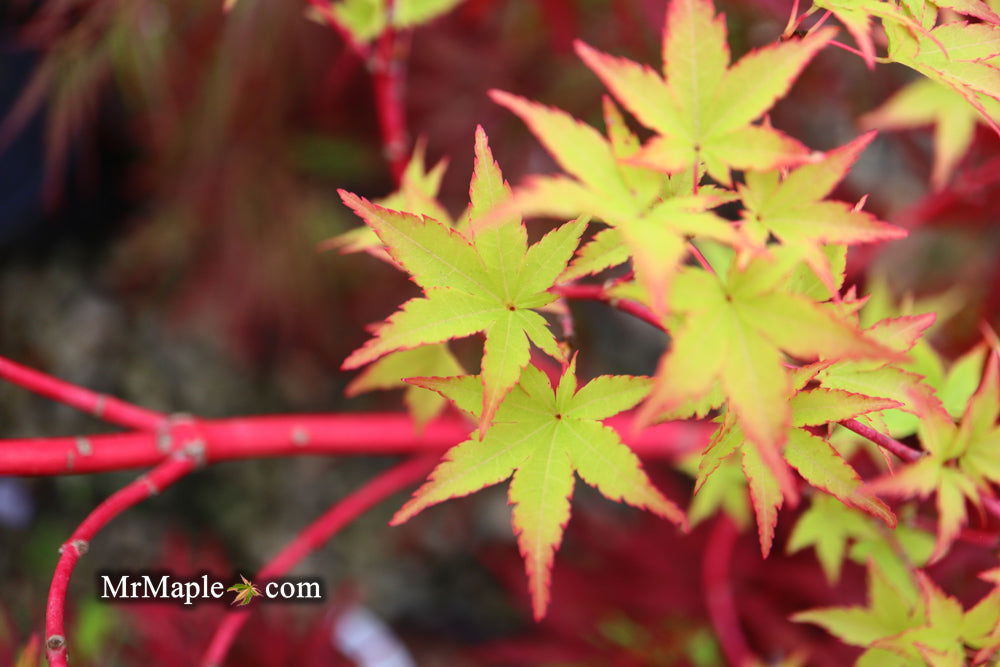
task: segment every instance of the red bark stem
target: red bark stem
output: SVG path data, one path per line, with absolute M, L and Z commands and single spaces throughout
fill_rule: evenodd
M 320 15 L 328 26 L 338 34 L 345 42 L 347 46 L 358 54 L 363 57 L 367 57 L 369 50 L 368 45 L 358 42 L 348 28 L 341 23 L 333 11 L 332 6 L 327 0 L 306 0 L 308 4 L 314 8 Z
M 734 522 L 726 514 L 720 514 L 716 520 L 707 543 L 702 573 L 705 599 L 711 622 L 728 664 L 739 667 L 746 664 L 751 654 L 741 626 L 730 579 L 730 566 L 739 531 Z
M 394 183 L 399 187 L 408 159 L 408 136 L 405 109 L 405 70 L 403 60 L 401 56 L 402 44 L 393 25 L 395 8 L 394 0 L 387 0 L 385 8 L 387 19 L 385 30 L 378 40 L 370 63 L 373 79 L 375 104 L 381 132 L 383 151 L 390 168 Z
M 318 549 L 336 535 L 339 531 L 392 494 L 420 481 L 431 471 L 438 460 L 437 455 L 423 455 L 404 462 L 380 474 L 346 497 L 338 501 L 326 512 L 308 526 L 289 544 L 258 572 L 256 579 L 265 582 L 285 574 L 312 552 Z M 220 667 L 242 626 L 246 623 L 252 609 L 241 609 L 230 612 L 219 625 L 202 660 L 203 667 Z
M 4 357 L 0 357 L 0 377 L 23 388 L 92 415 L 108 423 L 134 429 L 149 431 L 160 427 L 166 418 L 164 414 L 136 406 L 116 398 L 95 392 L 72 384 L 19 364 Z
M 67 665 L 67 642 L 64 624 L 65 606 L 68 585 L 77 561 L 88 550 L 90 541 L 108 522 L 139 502 L 162 491 L 193 470 L 197 464 L 196 456 L 183 452 L 176 452 L 148 473 L 141 476 L 106 499 L 89 514 L 60 549 L 60 557 L 51 582 L 45 616 L 45 645 L 48 662 L 53 667 L 61 667 Z
M 923 452 L 917 450 L 854 419 L 849 419 L 838 423 L 892 453 L 901 459 L 908 462 L 913 462 L 923 457 Z
M 410 417 L 399 413 L 373 413 L 369 414 L 301 415 L 282 415 L 194 421 L 205 463 L 243 459 L 311 455 L 395 455 L 426 452 L 440 452 L 466 439 L 471 429 L 467 421 L 456 418 L 441 418 L 427 425 L 421 434 L 415 433 Z M 80 437 L 41 438 L 0 440 L 0 475 L 42 476 L 104 472 L 152 466 L 164 460 L 177 447 L 163 439 L 163 433 L 134 432 Z M 672 459 L 697 450 L 705 445 L 713 429 L 709 423 L 683 421 L 658 424 L 635 433 L 630 415 L 622 415 L 606 420 L 635 452 L 642 457 Z
M 664 326 L 652 312 L 645 305 L 629 300 L 616 298 L 610 295 L 602 285 L 589 285 L 571 284 L 554 287 L 551 291 L 556 294 L 568 299 L 597 301 L 608 304 L 624 312 L 650 324 L 655 327 L 663 330 Z

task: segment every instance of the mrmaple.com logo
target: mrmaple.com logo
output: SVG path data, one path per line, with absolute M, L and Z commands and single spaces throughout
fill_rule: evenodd
M 241 574 L 238 579 L 224 581 L 206 573 L 187 578 L 175 576 L 169 573 L 106 573 L 98 573 L 97 582 L 98 598 L 104 600 L 127 601 L 154 601 L 177 602 L 187 606 L 197 603 L 229 599 L 233 605 L 246 606 L 256 598 L 272 601 L 320 601 L 324 599 L 324 587 L 321 580 L 309 578 L 290 578 L 272 579 L 256 584 Z

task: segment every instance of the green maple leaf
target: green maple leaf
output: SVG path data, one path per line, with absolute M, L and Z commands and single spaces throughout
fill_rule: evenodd
M 885 504 L 862 490 L 863 485 L 859 475 L 831 444 L 807 429 L 856 417 L 862 414 L 894 407 L 896 402 L 838 391 L 814 389 L 798 391 L 788 401 L 791 410 L 790 425 L 783 439 L 781 458 L 809 484 L 834 496 L 843 503 L 863 511 L 894 527 L 896 522 L 895 516 Z M 771 463 L 764 459 L 758 446 L 746 446 L 744 431 L 735 419 L 727 416 L 702 455 L 696 485 L 696 497 L 725 461 L 740 457 L 756 515 L 762 554 L 766 557 L 771 549 L 778 512 L 784 501 L 783 484 Z
M 785 547 L 790 554 L 812 546 L 829 583 L 834 584 L 839 580 L 844 560 L 848 557 L 861 564 L 874 559 L 890 580 L 907 577 L 912 565 L 924 565 L 933 550 L 933 538 L 928 534 L 899 522 L 891 533 L 885 525 L 871 516 L 844 504 L 834 497 L 824 494 L 814 494 L 807 510 L 800 515 Z
M 531 364 L 525 368 L 519 382 L 501 404 L 490 431 L 481 440 L 476 433 L 446 453 L 444 461 L 432 472 L 427 482 L 392 519 L 392 525 L 400 524 L 427 507 L 510 479 L 509 496 L 513 509 L 513 525 L 525 563 L 535 618 L 544 616 L 549 599 L 550 569 L 570 514 L 570 501 L 574 484 L 574 472 L 608 498 L 652 511 L 684 527 L 684 513 L 650 483 L 637 457 L 602 420 L 634 406 L 644 398 L 649 388 L 649 378 L 622 376 L 600 376 L 577 390 L 574 361 L 569 364 L 555 390 L 544 373 Z M 475 375 L 451 378 L 416 378 L 408 381 L 441 393 L 461 409 L 478 417 L 482 406 L 482 384 Z
M 930 182 L 937 189 L 944 188 L 961 158 L 965 155 L 972 143 L 976 122 L 984 122 L 981 115 L 968 102 L 963 96 L 950 87 L 932 79 L 923 78 L 904 87 L 876 109 L 863 116 L 859 121 L 863 126 L 876 129 L 908 129 L 932 124 L 934 130 L 933 139 L 934 159 Z M 984 110 L 996 123 L 1000 123 L 1000 102 L 981 94 L 978 98 Z
M 516 382 L 528 361 L 531 343 L 558 360 L 564 356 L 544 318 L 534 310 L 551 303 L 558 297 L 548 292 L 576 249 L 586 221 L 563 224 L 529 248 L 526 231 L 518 215 L 481 226 L 476 221 L 509 196 L 509 190 L 492 158 L 484 131 L 477 129 L 477 165 L 470 191 L 473 204 L 468 236 L 434 220 L 385 209 L 342 190 L 341 199 L 372 227 L 394 260 L 407 271 L 424 291 L 424 296 L 412 299 L 377 327 L 373 337 L 344 361 L 343 369 L 355 369 L 396 350 L 404 350 L 483 332 L 485 340 L 481 369 L 483 390 L 480 429 L 484 433 L 504 396 Z
M 451 376 L 461 374 L 464 370 L 444 342 L 390 353 L 370 365 L 345 388 L 345 395 L 349 397 L 375 390 L 404 389 L 404 402 L 417 427 L 421 428 L 428 422 L 440 414 L 447 404 L 446 400 L 438 394 L 404 382 L 404 378 L 414 376 Z
M 524 214 L 568 218 L 592 215 L 611 226 L 585 247 L 564 279 L 587 275 L 621 263 L 631 256 L 638 279 L 649 291 L 651 308 L 658 314 L 666 313 L 666 286 L 687 252 L 685 244 L 688 237 L 697 236 L 736 245 L 739 239 L 732 225 L 707 210 L 733 198 L 711 187 L 698 195 L 692 195 L 693 181 L 689 179 L 686 194 L 679 194 L 672 188 L 677 186 L 652 170 L 632 168 L 618 159 L 631 153 L 639 143 L 609 101 L 605 105 L 609 139 L 563 112 L 502 91 L 490 91 L 492 98 L 518 115 L 571 177 L 559 176 L 536 176 L 528 179 L 515 193 L 516 206 Z
M 903 238 L 906 231 L 878 220 L 874 216 L 844 203 L 824 199 L 844 177 L 859 155 L 875 136 L 874 131 L 826 154 L 823 159 L 794 169 L 779 181 L 777 172 L 750 172 L 746 174 L 746 184 L 738 189 L 745 207 L 743 231 L 761 246 L 766 244 L 769 234 L 774 234 L 784 245 L 794 247 L 805 262 L 823 282 L 831 294 L 836 292 L 839 280 L 834 277 L 829 256 L 824 251 L 826 244 L 856 244 Z
M 390 24 L 396 29 L 407 29 L 429 21 L 449 11 L 459 4 L 462 0 L 394 0 L 391 13 L 387 0 L 342 0 L 332 5 L 332 10 L 337 19 L 351 34 L 355 40 L 361 43 L 369 42 L 383 33 Z M 322 21 L 322 17 L 313 9 L 308 14 Z
M 943 592 L 931 578 L 921 571 L 915 571 L 911 580 L 906 582 L 891 581 L 876 563 L 869 563 L 869 589 L 867 606 L 834 607 L 810 610 L 796 614 L 792 620 L 818 625 L 848 644 L 865 648 L 856 665 L 863 667 L 889 666 L 898 667 L 961 667 L 967 664 L 966 648 L 979 650 L 975 665 L 986 661 L 996 652 L 998 625 L 1000 621 L 1000 593 L 995 589 L 966 611 L 959 601 Z
M 721 511 L 731 518 L 741 530 L 749 526 L 752 519 L 750 505 L 748 497 L 746 480 L 737 456 L 729 456 L 720 462 L 711 475 L 701 481 L 696 494 L 692 498 L 687 510 L 688 524 L 693 528 Z M 699 453 L 682 461 L 681 468 L 697 479 L 699 463 L 702 457 Z
M 617 98 L 641 123 L 658 133 L 628 162 L 673 173 L 694 169 L 702 161 L 710 175 L 722 184 L 730 184 L 730 170 L 766 170 L 801 162 L 808 152 L 800 143 L 767 125 L 751 124 L 766 113 L 787 91 L 811 58 L 830 41 L 836 31 L 824 28 L 800 40 L 794 40 L 753 51 L 731 66 L 724 18 L 716 15 L 711 0 L 673 0 L 669 6 L 663 42 L 663 75 L 630 60 L 608 56 L 578 41 L 577 52 Z
M 250 604 L 254 597 L 261 595 L 260 590 L 251 582 L 245 576 L 241 575 L 241 581 L 227 588 L 227 591 L 236 593 L 235 597 L 232 603 L 234 605 L 245 606 Z
M 889 649 L 877 645 L 878 641 L 924 626 L 926 622 L 926 612 L 918 587 L 912 579 L 900 583 L 890 580 L 877 564 L 870 563 L 868 569 L 868 605 L 814 609 L 795 614 L 791 620 L 798 622 L 811 623 L 822 627 L 845 643 L 867 649 L 856 665 L 923 665 L 919 661 L 914 663 L 906 661 Z
M 889 57 L 954 90 L 978 111 L 983 121 L 1000 135 L 1000 125 L 995 121 L 991 112 L 996 110 L 997 106 L 984 101 L 984 97 L 1000 102 L 1000 26 L 983 23 L 972 24 L 957 21 L 940 25 L 930 30 L 915 34 L 903 28 L 887 25 L 886 32 L 889 39 Z
M 416 215 L 425 215 L 450 226 L 452 222 L 449 214 L 437 199 L 442 178 L 447 167 L 447 161 L 443 159 L 428 170 L 425 165 L 425 142 L 418 140 L 411 157 L 402 175 L 399 188 L 389 195 L 373 202 L 384 208 L 401 211 L 406 211 Z M 322 248 L 334 248 L 345 254 L 364 251 L 391 262 L 375 232 L 367 224 L 331 238 L 323 244 Z
M 872 18 L 879 18 L 884 25 L 894 25 L 917 34 L 924 33 L 934 24 L 937 12 L 933 5 L 923 0 L 910 1 L 903 0 L 906 10 L 893 3 L 880 0 L 814 0 L 813 5 L 831 12 L 848 30 L 856 42 L 869 69 L 873 68 L 876 61 L 875 45 L 872 33 Z
M 800 359 L 882 358 L 892 360 L 899 354 L 862 334 L 851 321 L 801 295 L 781 289 L 795 262 L 780 252 L 783 248 L 772 248 L 773 260 L 754 259 L 742 270 L 735 261 L 721 277 L 687 266 L 674 279 L 671 302 L 675 311 L 685 314 L 682 322 L 672 329 L 672 347 L 660 362 L 653 391 L 641 410 L 640 419 L 647 421 L 662 413 L 708 396 L 718 384 L 738 425 L 777 480 L 786 497 L 795 499 L 795 487 L 780 454 L 792 424 L 792 410 L 787 400 L 793 388 L 782 352 Z
M 979 506 L 983 497 L 992 495 L 989 483 L 1000 483 L 1000 426 L 996 423 L 1000 415 L 1000 373 L 998 369 L 998 355 L 994 353 L 987 364 L 980 387 L 969 402 L 960 424 L 956 426 L 939 402 L 930 402 L 918 397 L 921 418 L 917 434 L 926 453 L 921 459 L 871 483 L 871 490 L 884 495 L 925 498 L 935 494 L 938 513 L 938 535 L 932 562 L 943 557 L 967 521 L 966 499 Z

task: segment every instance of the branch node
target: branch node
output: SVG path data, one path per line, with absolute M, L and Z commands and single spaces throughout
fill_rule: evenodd
M 148 476 L 144 475 L 140 478 L 149 490 L 148 496 L 151 497 L 159 495 L 159 488 Z
M 88 456 L 92 454 L 93 450 L 91 443 L 86 437 L 77 437 L 75 440 L 77 452 L 82 456 Z
M 65 647 L 66 643 L 65 637 L 61 635 L 50 635 L 46 641 L 46 646 L 49 651 L 57 651 Z
M 68 546 L 75 550 L 78 557 L 82 556 L 89 551 L 89 544 L 87 540 L 80 539 L 76 539 L 59 546 L 59 553 L 62 554 Z
M 184 446 L 182 450 L 177 455 L 193 459 L 195 468 L 203 468 L 206 464 L 206 446 L 204 440 L 199 438 L 191 441 Z
M 291 439 L 292 443 L 298 446 L 306 446 L 310 440 L 310 434 L 306 429 L 300 426 L 293 427 L 291 434 Z
M 93 415 L 99 418 L 103 416 L 107 396 L 103 394 L 97 396 L 93 409 Z

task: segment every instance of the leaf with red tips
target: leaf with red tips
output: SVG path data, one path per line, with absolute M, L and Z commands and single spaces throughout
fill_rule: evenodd
M 822 160 L 797 167 L 778 183 L 776 173 L 748 174 L 745 185 L 740 187 L 741 198 L 746 206 L 743 216 L 746 232 L 764 240 L 772 233 L 784 245 L 795 249 L 802 261 L 809 265 L 833 294 L 839 282 L 835 277 L 823 248 L 825 244 L 842 244 L 849 245 L 897 239 L 906 235 L 905 230 L 880 221 L 870 214 L 861 211 L 849 204 L 824 199 L 844 177 L 859 155 L 874 137 L 874 133 L 868 133 L 841 147 L 828 152 Z
M 470 189 L 469 237 L 434 220 L 385 209 L 342 190 L 341 197 L 374 230 L 390 255 L 424 289 L 424 296 L 410 300 L 375 329 L 374 336 L 345 360 L 344 369 L 358 368 L 391 352 L 416 348 L 482 332 L 485 336 L 481 376 L 483 386 L 480 431 L 485 432 L 503 398 L 518 379 L 529 359 L 530 343 L 559 360 L 564 355 L 542 316 L 534 311 L 557 299 L 549 291 L 575 251 L 586 222 L 578 221 L 558 227 L 529 248 L 522 220 L 516 215 L 502 215 L 485 226 L 478 223 L 509 203 L 510 192 L 491 154 L 485 132 L 478 127 L 476 141 L 476 166 Z
M 724 281 L 699 269 L 685 268 L 676 276 L 672 298 L 674 308 L 686 317 L 673 331 L 673 346 L 660 362 L 652 393 L 640 412 L 640 419 L 646 420 L 706 395 L 718 380 L 744 434 L 757 448 L 789 500 L 794 501 L 796 491 L 790 475 L 779 455 L 791 423 L 792 408 L 787 400 L 791 390 L 790 372 L 783 366 L 782 351 L 804 359 L 864 358 L 887 361 L 895 359 L 898 353 L 864 336 L 850 321 L 820 307 L 801 296 L 779 290 L 794 264 L 756 259 L 742 269 L 734 262 Z
M 934 160 L 931 175 L 931 183 L 935 189 L 941 189 L 947 184 L 958 164 L 972 144 L 977 123 L 987 123 L 980 113 L 984 112 L 996 123 L 1000 123 L 1000 103 L 985 95 L 977 95 L 982 111 L 970 105 L 965 97 L 944 83 L 928 78 L 922 78 L 901 89 L 879 107 L 860 118 L 859 122 L 862 126 L 877 129 L 902 130 L 929 125 L 933 127 Z
M 811 58 L 832 39 L 834 31 L 824 28 L 800 40 L 793 40 L 753 51 L 731 66 L 724 19 L 709 0 L 673 0 L 668 8 L 663 44 L 664 78 L 651 69 L 628 60 L 604 54 L 579 41 L 576 45 L 577 53 L 626 109 L 632 112 L 640 122 L 658 133 L 629 162 L 671 173 L 694 169 L 702 161 L 710 175 L 723 184 L 730 183 L 730 169 L 771 169 L 803 162 L 808 152 L 801 144 L 767 125 L 751 125 L 782 97 Z
M 418 429 L 442 412 L 447 403 L 439 394 L 406 384 L 403 379 L 414 375 L 431 376 L 452 376 L 462 373 L 463 369 L 446 344 L 442 343 L 389 353 L 369 366 L 350 383 L 344 391 L 347 397 L 370 391 L 405 388 L 404 401 Z
M 534 177 L 516 191 L 514 199 L 522 214 L 564 217 L 594 216 L 613 227 L 624 244 L 627 255 L 632 257 L 637 278 L 650 295 L 650 306 L 657 315 L 666 315 L 666 295 L 670 281 L 687 252 L 686 240 L 696 236 L 736 245 L 741 241 L 732 225 L 708 210 L 727 201 L 717 194 L 662 196 L 664 176 L 619 162 L 618 155 L 631 154 L 632 137 L 612 106 L 606 108 L 611 139 L 605 139 L 595 130 L 563 112 L 502 91 L 493 90 L 489 93 L 495 101 L 511 110 L 523 120 L 564 170 L 574 177 Z M 589 258 L 582 271 L 600 270 L 624 259 L 622 250 L 606 256 L 598 246 L 585 252 Z M 579 271 L 570 271 L 569 276 L 580 276 Z
M 651 484 L 635 454 L 622 443 L 616 432 L 599 421 L 636 405 L 648 393 L 649 378 L 622 376 L 600 376 L 577 390 L 574 357 L 555 390 L 543 372 L 531 364 L 525 367 L 518 384 L 512 389 L 497 411 L 495 424 L 481 440 L 476 432 L 466 441 L 451 449 L 426 482 L 391 520 L 394 525 L 403 522 L 429 506 L 511 478 L 509 501 L 514 505 L 513 526 L 526 567 L 535 617 L 542 618 L 548 605 L 551 566 L 569 516 L 575 473 L 607 498 L 649 510 L 685 528 L 685 514 Z M 410 382 L 439 392 L 462 409 L 477 414 L 482 403 L 482 386 L 473 375 L 454 378 L 415 378 Z

